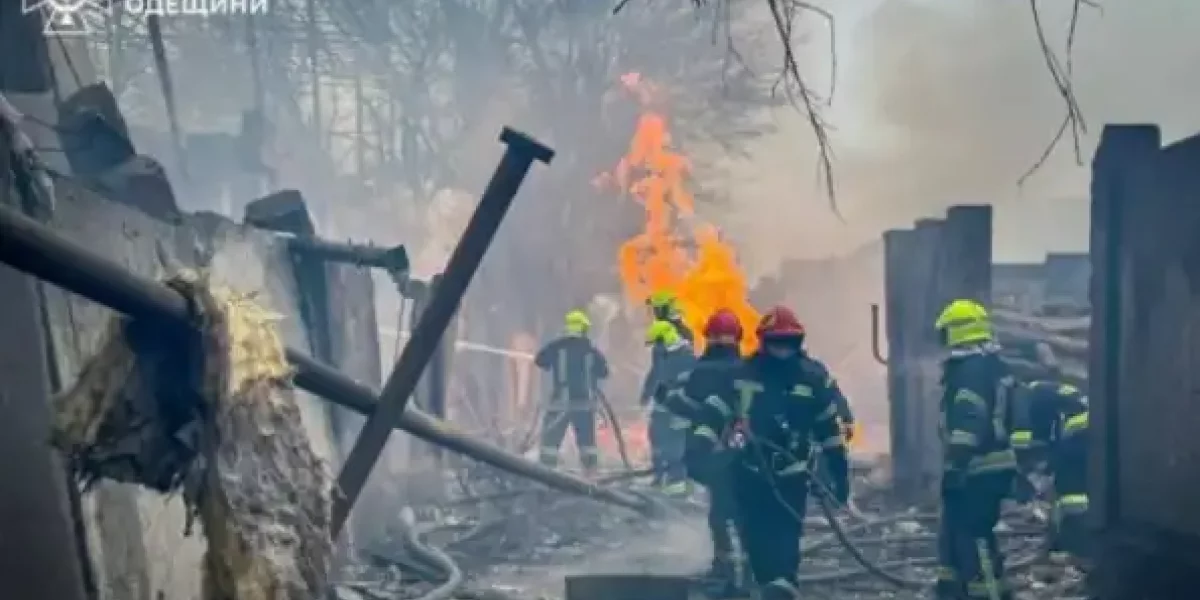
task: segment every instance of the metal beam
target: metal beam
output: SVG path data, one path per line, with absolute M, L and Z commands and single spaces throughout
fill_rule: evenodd
M 179 326 L 188 322 L 188 308 L 184 298 L 163 284 L 136 276 L 120 265 L 98 255 L 47 227 L 9 208 L 0 207 L 0 261 L 14 268 L 134 318 L 155 320 L 169 326 Z M 563 492 L 591 497 L 601 502 L 648 513 L 654 508 L 635 496 L 601 487 L 592 482 L 547 468 L 454 429 L 451 425 L 433 418 L 413 407 L 408 407 L 393 425 L 422 439 L 516 475 L 526 477 Z M 296 350 L 288 348 L 287 357 L 296 370 L 295 381 L 297 386 L 329 401 L 365 415 L 374 414 L 379 398 L 373 390 Z
M 335 532 L 340 530 L 386 444 L 387 439 L 417 386 L 421 375 L 436 351 L 469 285 L 526 175 L 536 160 L 548 164 L 553 158 L 553 151 L 535 140 L 506 127 L 498 138 L 508 146 L 484 192 L 480 202 L 450 257 L 437 285 L 431 287 L 431 296 L 381 393 L 378 407 L 367 419 L 339 474 L 338 481 L 340 495 L 335 499 L 332 521 Z

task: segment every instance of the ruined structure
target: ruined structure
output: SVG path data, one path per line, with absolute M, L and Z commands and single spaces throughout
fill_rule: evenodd
M 1102 599 L 1191 597 L 1193 578 L 1200 561 L 1200 520 L 1195 509 L 1200 498 L 1200 444 L 1197 437 L 1196 391 L 1200 360 L 1196 354 L 1200 298 L 1200 203 L 1200 135 L 1163 147 L 1157 126 L 1107 126 L 1093 163 L 1091 253 L 1095 266 L 1091 289 L 1093 312 L 1090 359 L 1093 445 L 1091 477 L 1092 516 L 1102 541 L 1098 587 Z

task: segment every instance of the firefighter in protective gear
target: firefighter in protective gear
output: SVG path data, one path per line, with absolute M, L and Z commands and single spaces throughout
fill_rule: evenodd
M 703 332 L 706 342 L 705 350 L 692 370 L 683 373 L 665 394 L 663 405 L 674 414 L 687 419 L 697 426 L 687 436 L 684 461 L 690 477 L 708 490 L 710 502 L 707 519 L 714 556 L 704 582 L 709 596 L 719 598 L 738 596 L 742 588 L 742 561 L 733 541 L 734 519 L 734 501 L 729 472 L 730 453 L 724 451 L 714 431 L 702 425 L 705 403 L 712 397 L 729 397 L 732 392 L 732 382 L 742 363 L 739 348 L 743 335 L 743 329 L 737 316 L 730 310 L 720 309 L 708 319 Z
M 941 402 L 945 461 L 941 486 L 942 515 L 939 536 L 939 564 L 937 597 L 946 599 L 977 598 L 1000 600 L 1013 597 L 1005 583 L 1003 561 L 994 531 L 999 521 L 1002 501 L 1012 487 L 1016 466 L 1016 458 L 1009 441 L 1012 418 L 1011 397 L 1016 384 L 998 355 L 987 310 L 977 302 L 959 299 L 946 306 L 935 323 L 939 338 L 949 351 L 943 366 L 944 393 Z
M 847 398 L 840 388 L 826 365 L 822 361 L 811 356 L 804 347 L 801 347 L 800 358 L 811 362 L 828 374 L 830 396 L 836 407 L 838 428 L 848 452 L 850 443 L 853 437 L 854 423 L 854 418 Z M 814 452 L 814 458 L 819 480 L 824 485 L 832 485 L 834 478 L 829 472 L 823 459 L 823 452 Z
M 690 328 L 684 323 L 682 314 L 678 306 L 678 301 L 674 293 L 663 290 L 654 293 L 647 299 L 646 303 L 650 310 L 652 321 L 665 321 L 674 325 L 678 333 L 689 343 L 694 343 L 694 335 Z
M 663 403 L 665 393 L 680 375 L 694 367 L 696 360 L 692 344 L 679 333 L 675 325 L 667 321 L 654 321 L 647 331 L 646 343 L 651 346 L 652 355 L 650 368 L 642 386 L 642 404 L 650 409 L 648 433 L 651 450 L 651 457 L 653 472 L 653 485 L 660 486 L 667 495 L 687 495 L 690 491 L 683 462 L 687 432 L 693 426 L 687 418 L 673 414 Z
M 839 501 L 845 502 L 849 494 L 848 462 L 843 438 L 838 429 L 835 394 L 829 374 L 821 365 L 801 354 L 805 330 L 791 311 L 779 306 L 767 312 L 757 328 L 761 348 L 741 365 L 726 394 L 709 396 L 697 429 L 732 454 L 729 475 L 733 484 L 737 529 L 753 575 L 765 600 L 782 600 L 796 597 L 800 538 L 807 501 L 810 456 L 813 446 L 821 447 L 831 475 L 833 491 Z
M 544 412 L 539 453 L 539 459 L 542 464 L 553 467 L 557 465 L 560 446 L 569 426 L 573 431 L 584 472 L 592 473 L 598 465 L 598 455 L 596 440 L 596 391 L 600 381 L 608 377 L 609 369 L 605 358 L 588 337 L 591 324 L 585 312 L 574 310 L 566 315 L 563 335 L 544 346 L 535 356 L 535 364 L 541 369 L 550 373 L 552 380 L 552 397 Z
M 1050 556 L 1055 561 L 1066 561 L 1072 557 L 1084 560 L 1088 558 L 1088 538 L 1085 521 L 1089 501 L 1087 491 L 1087 439 L 1089 412 L 1087 397 L 1075 386 L 1054 381 L 1034 381 L 1023 386 L 1017 395 L 1014 413 L 1014 426 L 1010 439 L 1023 470 L 1030 472 L 1046 468 L 1053 477 L 1055 501 L 1048 539 Z
M 855 418 L 847 398 L 839 389 L 837 397 L 838 414 L 839 428 L 848 446 L 853 439 L 855 431 Z

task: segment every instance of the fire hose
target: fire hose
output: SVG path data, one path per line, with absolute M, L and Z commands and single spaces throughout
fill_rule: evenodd
M 622 462 L 627 472 L 633 472 L 634 468 L 627 452 L 627 448 L 622 428 L 611 403 L 607 397 L 599 387 L 595 387 L 594 392 L 605 417 L 613 431 L 614 438 L 617 444 L 619 454 Z
M 402 531 L 407 549 L 414 554 L 415 558 L 435 569 L 444 577 L 445 581 L 417 600 L 447 600 L 453 596 L 466 580 L 463 572 L 454 560 L 442 550 L 424 543 L 416 525 L 414 513 L 411 508 L 406 507 L 401 513 Z

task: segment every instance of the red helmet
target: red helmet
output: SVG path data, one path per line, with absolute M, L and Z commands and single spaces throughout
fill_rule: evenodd
M 783 306 L 775 306 L 766 312 L 761 319 L 756 330 L 759 339 L 764 339 L 804 338 L 806 331 L 793 311 Z
M 732 310 L 721 308 L 711 315 L 704 328 L 704 337 L 713 343 L 736 345 L 740 343 L 744 332 L 739 319 Z

